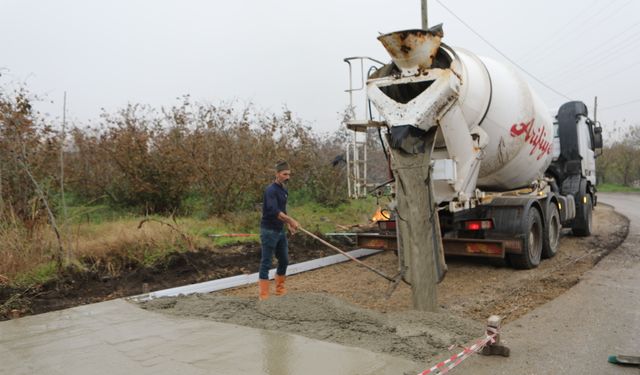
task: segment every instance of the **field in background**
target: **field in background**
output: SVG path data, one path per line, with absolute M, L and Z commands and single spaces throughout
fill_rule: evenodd
M 187 217 L 143 216 L 111 209 L 107 206 L 96 205 L 87 207 L 69 207 L 69 219 L 59 223 L 67 263 L 82 268 L 89 264 L 102 264 L 116 276 L 124 268 L 132 265 L 151 266 L 161 263 L 167 254 L 188 251 L 203 251 L 236 243 L 259 241 L 259 237 L 226 237 L 212 238 L 208 235 L 236 233 L 259 234 L 260 211 L 245 211 L 208 218 Z M 54 233 L 48 225 L 43 223 L 29 232 L 17 225 L 0 228 L 0 258 L 4 259 L 0 264 L 0 276 L 4 284 L 23 287 L 44 283 L 56 277 L 56 267 L 51 254 L 55 253 L 58 244 Z M 289 213 L 307 229 L 319 233 L 339 231 L 356 224 L 366 224 L 376 208 L 376 199 L 371 198 L 364 200 L 355 200 L 330 208 L 311 202 L 290 206 Z

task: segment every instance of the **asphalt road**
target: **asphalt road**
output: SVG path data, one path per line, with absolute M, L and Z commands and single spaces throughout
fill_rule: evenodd
M 492 375 L 509 374 L 640 374 L 640 369 L 614 365 L 607 362 L 608 356 L 615 354 L 640 355 L 640 194 L 599 193 L 599 202 L 613 205 L 617 211 L 628 217 L 631 221 L 629 235 L 623 244 L 613 251 L 584 276 L 578 284 L 556 299 L 532 311 L 503 328 L 503 339 L 512 352 L 510 358 L 474 356 L 454 370 L 456 374 Z

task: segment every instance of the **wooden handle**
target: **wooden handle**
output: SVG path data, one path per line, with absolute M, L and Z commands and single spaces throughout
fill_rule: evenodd
M 333 245 L 312 233 L 301 227 L 298 227 L 298 229 L 308 235 L 322 243 L 328 247 L 340 253 L 350 259 L 370 270 L 382 277 L 390 281 L 395 282 L 396 280 L 375 268 L 363 262 L 356 258 Z

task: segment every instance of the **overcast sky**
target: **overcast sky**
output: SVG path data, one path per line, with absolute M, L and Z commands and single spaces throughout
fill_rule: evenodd
M 63 91 L 68 94 L 68 116 L 79 122 L 97 118 L 101 107 L 113 112 L 131 102 L 163 106 L 175 104 L 179 95 L 190 94 L 195 100 L 210 102 L 236 100 L 276 112 L 285 105 L 317 130 L 334 131 L 340 126 L 338 114 L 347 103 L 348 70 L 343 57 L 361 55 L 388 61 L 388 56 L 375 37 L 382 33 L 420 27 L 420 0 L 319 1 L 269 0 L 206 1 L 202 0 L 120 0 L 98 1 L 76 0 L 56 1 L 0 0 L 0 84 L 6 88 L 21 82 L 44 99 L 36 108 L 56 119 L 61 114 Z M 447 8 L 500 51 L 554 90 L 573 99 L 583 100 L 591 107 L 596 94 L 599 101 L 598 118 L 607 126 L 640 122 L 640 0 L 547 0 L 525 1 L 493 0 L 440 0 Z M 506 60 L 444 8 L 437 0 L 429 0 L 429 24 L 444 23 L 445 43 L 500 60 Z M 566 99 L 526 77 L 551 109 L 557 107 Z

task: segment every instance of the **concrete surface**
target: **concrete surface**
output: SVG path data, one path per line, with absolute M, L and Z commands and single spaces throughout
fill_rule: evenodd
M 416 367 L 413 362 L 356 348 L 342 346 L 299 336 L 202 320 L 177 318 L 146 311 L 124 300 L 114 300 L 0 323 L 0 374 L 70 374 L 181 374 L 262 374 L 279 375 L 302 374 L 401 374 Z
M 492 375 L 509 374 L 640 374 L 640 369 L 609 364 L 606 358 L 614 354 L 640 355 L 640 194 L 610 194 L 598 193 L 600 202 L 612 205 L 631 220 L 629 236 L 621 246 L 613 251 L 591 270 L 587 272 L 580 282 L 561 296 L 505 326 L 502 337 L 511 352 L 510 358 L 474 356 L 453 371 L 457 374 Z
M 130 297 L 129 299 L 140 302 L 163 297 L 176 297 L 182 295 L 186 295 L 208 293 L 257 283 L 259 279 L 259 272 L 240 275 L 193 284 L 171 288 Z M 332 265 L 349 261 L 350 259 L 341 254 L 334 255 L 293 264 L 289 265 L 286 273 L 288 277 L 300 273 Z M 375 254 L 384 250 L 362 249 L 355 249 L 346 253 L 353 257 L 358 258 Z M 272 268 L 268 274 L 269 279 L 274 280 L 277 268 Z

